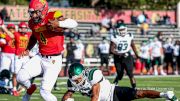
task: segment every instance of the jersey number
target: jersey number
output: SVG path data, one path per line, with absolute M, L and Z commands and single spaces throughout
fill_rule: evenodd
M 46 45 L 47 43 L 47 39 L 45 38 L 43 33 L 41 31 L 40 35 L 40 39 L 42 43 Z
M 26 48 L 28 43 L 28 40 L 20 40 L 20 46 L 18 47 L 25 48 Z
M 119 43 L 117 48 L 118 48 L 119 51 L 122 51 L 123 49 L 123 51 L 127 49 L 128 45 L 127 43 Z

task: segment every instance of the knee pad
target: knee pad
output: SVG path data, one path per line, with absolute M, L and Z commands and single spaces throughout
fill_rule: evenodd
M 31 78 L 29 74 L 25 69 L 22 69 L 18 72 L 17 77 L 17 81 L 20 83 L 22 83 L 30 79 Z
M 57 98 L 49 91 L 41 88 L 40 90 L 40 94 L 42 98 L 46 101 L 57 101 Z

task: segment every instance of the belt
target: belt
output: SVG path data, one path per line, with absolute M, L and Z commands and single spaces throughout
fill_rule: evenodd
M 41 54 L 41 56 L 47 58 L 51 58 L 53 56 L 58 56 L 62 54 L 60 53 L 56 54 L 48 55 L 46 55 Z

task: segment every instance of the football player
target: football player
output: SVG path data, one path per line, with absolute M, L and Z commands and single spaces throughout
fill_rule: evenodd
M 33 57 L 25 64 L 22 67 L 19 71 L 17 75 L 17 81 L 21 84 L 27 88 L 26 94 L 23 96 L 22 100 L 25 101 L 29 101 L 32 94 L 36 89 L 36 85 L 30 83 L 30 79 L 42 73 L 43 73 L 43 75 L 40 88 L 40 94 L 45 101 L 57 101 L 57 99 L 51 92 L 54 85 L 57 79 L 59 73 L 62 67 L 62 55 L 61 55 L 64 49 L 63 44 L 64 46 L 64 36 L 63 34 L 64 28 L 74 28 L 78 25 L 76 21 L 72 19 L 65 19 L 60 11 L 56 11 L 48 12 L 48 2 L 45 0 L 31 0 L 28 11 L 30 16 L 29 24 L 29 28 L 32 30 L 32 34 L 29 41 L 28 45 L 26 49 L 21 55 L 22 57 L 26 55 L 28 55 L 29 52 L 34 46 L 38 41 L 39 45 L 39 53 L 41 54 L 38 54 Z
M 169 66 L 172 68 L 173 71 L 173 57 L 174 47 L 172 38 L 167 38 L 167 39 L 164 45 L 163 44 L 164 58 L 164 63 L 167 65 L 165 65 L 167 73 L 168 75 L 169 72 L 169 68 L 168 70 Z
M 87 69 L 84 68 L 84 66 L 78 63 L 75 63 L 71 65 L 68 70 L 69 78 L 67 82 L 68 89 L 64 95 L 62 99 L 62 101 L 74 101 L 72 97 L 73 93 L 78 92 L 79 92 L 83 95 L 87 96 L 91 98 L 91 101 L 130 101 L 135 99 L 148 98 L 165 98 L 168 100 L 174 101 L 178 101 L 178 100 L 174 94 L 173 91 L 161 92 L 156 91 L 152 90 L 136 90 L 132 88 L 126 87 L 120 87 L 110 83 L 103 75 L 101 71 L 95 68 Z
M 98 46 L 98 52 L 100 57 L 101 63 L 101 67 L 103 71 L 108 71 L 109 67 L 108 69 L 109 59 L 109 50 L 110 46 L 108 40 L 107 41 L 104 37 L 102 41 Z M 104 69 L 104 65 L 105 63 L 105 67 Z
M 118 84 L 118 81 L 121 80 L 124 74 L 124 69 L 125 69 L 128 76 L 129 76 L 132 87 L 134 88 L 136 87 L 136 83 L 135 79 L 133 75 L 133 58 L 130 53 L 131 46 L 137 58 L 139 58 L 138 54 L 137 54 L 135 45 L 133 41 L 133 34 L 127 32 L 127 27 L 123 24 L 117 24 L 113 34 L 111 35 L 110 50 L 110 54 L 111 52 L 114 56 L 114 62 L 117 72 L 117 76 L 114 81 L 115 84 Z
M 151 74 L 150 73 L 149 71 L 151 66 L 150 65 L 150 50 L 149 46 L 146 41 L 143 41 L 141 47 L 140 48 L 140 52 L 141 62 L 143 65 L 141 67 L 141 73 L 142 71 L 143 66 L 145 66 L 147 71 L 147 74 Z
M 2 42 L 6 44 L 1 47 L 1 49 L 2 49 L 0 65 L 1 67 L 0 66 L 0 71 L 4 70 L 4 69 L 8 70 L 12 70 L 14 67 L 15 50 L 15 42 L 13 36 L 14 38 L 15 26 L 14 24 L 8 24 L 7 27 L 7 30 L 5 30 L 6 28 L 3 28 L 3 25 L 2 28 L 5 32 L 6 33 L 1 33 L 0 37 L 2 38 L 1 41 L 4 39 L 4 42 Z M 12 33 L 12 36 L 8 34 L 8 32 Z
M 159 41 L 157 37 L 155 37 L 153 42 L 152 43 L 151 47 L 150 48 L 150 52 L 152 60 L 152 64 L 154 71 L 154 75 L 158 75 L 158 70 L 157 69 L 159 66 L 160 70 L 161 75 L 168 75 L 164 72 L 163 68 L 162 59 L 161 61 L 161 56 L 163 56 L 163 52 L 162 43 L 163 42 Z
M 17 90 L 17 86 L 16 75 L 24 63 L 25 64 L 29 59 L 29 57 L 27 56 L 22 57 L 24 58 L 19 58 L 19 56 L 26 48 L 28 44 L 30 36 L 32 35 L 30 34 L 32 33 L 28 32 L 28 25 L 24 22 L 20 22 L 19 26 L 18 24 L 19 30 L 19 31 L 14 33 L 15 39 L 15 45 L 16 49 L 15 54 L 15 65 L 13 69 L 12 68 L 13 78 L 12 76 L 13 80 L 12 78 L 13 82 L 13 91 L 12 91 L 14 96 L 19 96 L 19 92 Z

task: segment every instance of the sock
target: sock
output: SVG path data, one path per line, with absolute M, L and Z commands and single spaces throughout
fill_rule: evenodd
M 161 98 L 165 98 L 165 93 L 163 92 L 161 92 L 160 95 Z
M 132 88 L 136 88 L 136 83 L 133 83 L 132 86 Z
M 13 91 L 17 91 L 17 88 L 15 87 L 13 87 Z

